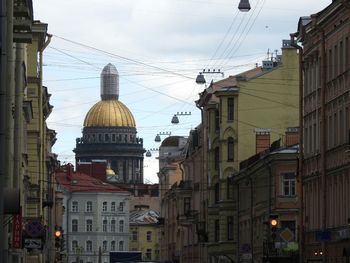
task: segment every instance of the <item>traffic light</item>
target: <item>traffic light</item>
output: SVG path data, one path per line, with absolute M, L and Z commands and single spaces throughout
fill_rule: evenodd
M 61 247 L 62 233 L 62 229 L 61 227 L 57 227 L 56 225 L 54 234 L 55 236 L 55 247 L 56 249 L 60 249 Z
M 269 222 L 270 227 L 271 235 L 272 240 L 275 240 L 276 238 L 276 231 L 279 223 L 278 219 L 278 215 L 270 215 Z

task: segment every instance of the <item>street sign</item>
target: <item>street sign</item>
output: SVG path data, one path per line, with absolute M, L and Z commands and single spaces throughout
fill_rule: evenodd
M 288 228 L 285 228 L 280 234 L 281 239 L 285 241 L 285 242 L 289 242 L 293 240 L 294 239 L 294 235 L 292 231 Z
M 18 249 L 22 247 L 22 217 L 20 213 L 13 216 L 13 221 L 12 244 L 12 248 L 14 248 Z
M 25 228 L 27 235 L 28 235 L 33 238 L 39 237 L 42 236 L 43 232 L 44 232 L 44 228 L 40 221 L 38 220 L 31 220 L 30 222 L 26 224 Z
M 24 248 L 33 249 L 41 249 L 42 247 L 42 240 L 37 238 L 25 238 L 24 241 Z

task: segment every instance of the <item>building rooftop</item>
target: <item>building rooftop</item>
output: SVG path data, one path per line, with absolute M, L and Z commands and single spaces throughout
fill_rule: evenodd
M 109 184 L 98 179 L 80 172 L 74 172 L 71 166 L 67 165 L 67 166 L 59 168 L 55 173 L 56 180 L 59 185 L 66 189 L 70 192 L 96 192 L 94 193 L 106 192 L 110 193 L 121 192 L 127 193 L 127 191 L 119 187 Z

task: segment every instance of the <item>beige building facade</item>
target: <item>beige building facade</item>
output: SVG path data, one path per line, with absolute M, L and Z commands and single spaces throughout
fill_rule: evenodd
M 197 105 L 202 111 L 203 139 L 204 159 L 204 169 L 207 178 L 208 200 L 208 217 L 207 226 L 208 240 L 207 247 L 210 262 L 231 262 L 235 260 L 239 251 L 236 245 L 239 235 L 233 231 L 232 221 L 237 209 L 233 201 L 235 193 L 229 190 L 229 178 L 238 172 L 240 162 L 254 154 L 265 144 L 269 145 L 274 141 L 284 137 L 285 129 L 298 126 L 298 80 L 298 55 L 296 49 L 291 46 L 289 41 L 283 40 L 282 45 L 282 54 L 264 61 L 262 66 L 213 83 L 201 93 Z M 268 139 L 261 145 L 257 145 L 256 140 L 260 135 Z
M 303 115 L 303 135 L 304 145 L 302 153 L 301 173 L 303 185 L 302 208 L 303 206 L 301 226 L 302 232 L 301 246 L 306 249 L 301 253 L 305 262 L 312 260 L 320 262 L 349 262 L 350 258 L 350 197 L 349 193 L 350 185 L 349 158 L 348 154 L 349 146 L 349 133 L 350 121 L 349 112 L 350 102 L 349 98 L 350 82 L 349 74 L 350 64 L 349 42 L 350 32 L 350 1 L 335 0 L 328 6 L 319 12 L 308 17 L 301 17 L 298 26 L 297 39 L 302 43 L 303 51 L 302 62 L 304 66 L 303 71 L 304 78 L 302 111 Z
M 234 219 L 234 232 L 238 233 L 237 246 L 237 257 L 235 262 L 255 262 L 259 263 L 266 262 L 294 262 L 298 261 L 298 249 L 297 245 L 298 237 L 298 218 L 299 212 L 297 170 L 298 145 L 291 145 L 287 146 L 279 146 L 276 144 L 267 148 L 263 151 L 252 156 L 246 160 L 241 162 L 241 168 L 238 174 L 234 175 L 231 182 L 232 192 L 236 193 L 234 197 L 236 208 Z M 270 222 L 273 218 L 277 220 L 277 225 L 274 230 Z M 298 134 L 288 133 L 294 137 L 298 137 Z M 294 143 L 298 140 L 289 140 Z

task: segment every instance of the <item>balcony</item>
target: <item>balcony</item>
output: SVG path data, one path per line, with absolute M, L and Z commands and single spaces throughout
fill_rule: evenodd
M 178 216 L 178 221 L 180 225 L 185 226 L 189 226 L 198 222 L 198 218 L 199 214 L 198 210 L 189 210 L 184 213 L 185 214 L 179 215 Z
M 40 201 L 40 186 L 36 184 L 30 184 L 27 190 L 26 195 L 27 201 L 30 203 L 39 203 Z
M 31 43 L 32 41 L 32 28 L 33 12 L 32 1 L 30 0 L 15 0 L 14 3 L 14 8 L 13 35 L 13 41 L 17 43 Z

